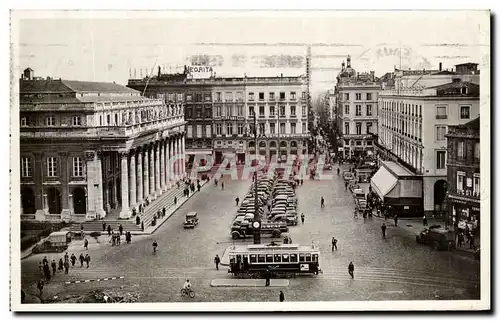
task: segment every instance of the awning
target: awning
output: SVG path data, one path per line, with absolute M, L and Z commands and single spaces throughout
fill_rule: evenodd
M 391 174 L 385 167 L 380 167 L 379 169 L 371 179 L 371 183 L 370 183 L 372 187 L 382 200 L 389 193 L 392 191 L 398 182 L 398 179 Z

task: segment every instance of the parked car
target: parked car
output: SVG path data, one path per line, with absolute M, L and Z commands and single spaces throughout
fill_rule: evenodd
M 346 171 L 344 171 L 342 175 L 343 175 L 344 182 L 345 181 L 349 181 L 354 180 L 354 176 L 352 172 Z
M 450 230 L 440 227 L 442 226 L 436 225 L 438 226 L 432 226 L 421 231 L 416 237 L 416 242 L 420 244 L 424 244 L 432 246 L 433 249 L 438 250 L 444 249 L 447 250 L 451 250 L 455 248 L 455 242 L 454 233 Z
M 183 224 L 184 228 L 193 228 L 198 225 L 199 221 L 198 217 L 196 212 L 189 212 L 191 213 L 186 214 L 186 218 L 184 223 Z

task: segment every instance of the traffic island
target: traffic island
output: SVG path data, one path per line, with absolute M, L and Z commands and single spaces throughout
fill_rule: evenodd
M 211 281 L 211 287 L 266 287 L 265 282 L 266 284 L 266 279 L 215 279 Z M 283 279 L 271 279 L 269 287 L 289 287 L 289 280 Z

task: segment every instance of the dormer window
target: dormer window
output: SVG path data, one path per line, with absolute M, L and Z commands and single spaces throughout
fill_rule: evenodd
M 46 125 L 49 126 L 55 126 L 55 117 L 53 116 L 48 116 L 46 119 Z
M 468 88 L 465 86 L 461 88 L 461 94 L 466 95 L 468 94 Z

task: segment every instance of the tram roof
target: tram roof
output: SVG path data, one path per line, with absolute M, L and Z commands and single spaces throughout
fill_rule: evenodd
M 264 245 L 258 245 L 252 244 L 250 245 L 235 245 L 231 246 L 229 250 L 232 252 L 258 252 L 262 251 L 263 252 L 271 250 L 287 251 L 318 251 L 320 246 L 314 245 L 310 245 L 288 244 Z

